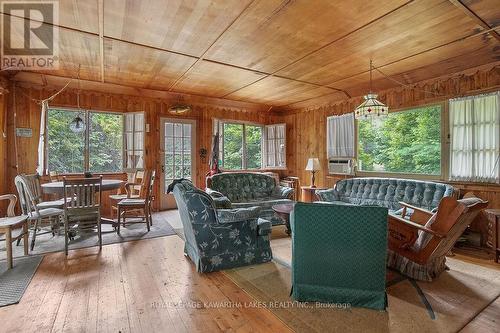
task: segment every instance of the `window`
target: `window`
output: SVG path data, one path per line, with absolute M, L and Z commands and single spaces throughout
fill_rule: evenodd
M 81 173 L 85 171 L 98 172 L 118 172 L 122 170 L 123 115 L 114 113 L 105 113 L 85 111 L 79 114 L 87 125 L 86 130 L 80 133 L 73 133 L 68 126 L 78 113 L 77 111 L 60 109 L 49 109 L 47 117 L 47 166 L 49 170 L 61 173 Z
M 265 138 L 265 146 L 266 150 L 265 155 L 265 162 L 264 164 L 265 168 L 282 168 L 286 167 L 286 124 L 277 124 L 275 125 L 269 125 L 265 126 L 266 133 Z
M 140 112 L 134 113 L 127 113 L 124 115 L 125 119 L 124 134 L 124 170 L 135 170 L 144 168 L 144 113 Z
M 449 105 L 451 150 L 450 153 L 450 176 L 451 180 L 486 182 L 500 182 L 499 160 L 500 152 L 500 112 L 499 108 L 500 98 L 500 91 L 492 94 L 475 96 L 450 100 Z
M 222 133 L 221 137 L 222 145 L 222 168 L 228 170 L 259 169 L 262 165 L 262 127 L 255 125 L 232 123 L 221 123 Z
M 371 120 L 358 120 L 358 166 L 360 171 L 392 172 L 418 174 L 441 175 L 441 107 L 437 105 L 399 112 L 391 113 L 386 118 L 375 118 Z
M 269 125 L 266 126 L 251 124 L 231 122 L 225 122 L 214 118 L 214 133 L 218 131 L 220 134 L 219 141 L 220 153 L 220 164 L 223 169 L 232 170 L 259 169 L 263 167 L 268 168 L 284 168 L 286 165 L 286 136 L 285 138 L 286 129 L 285 124 Z
M 165 172 L 165 184 L 164 188 L 167 189 L 168 185 L 172 183 L 174 179 L 184 178 L 187 179 L 192 180 L 192 156 L 192 150 L 193 128 L 194 124 L 190 123 L 177 122 L 173 121 L 164 121 L 164 144 L 165 160 L 164 164 Z

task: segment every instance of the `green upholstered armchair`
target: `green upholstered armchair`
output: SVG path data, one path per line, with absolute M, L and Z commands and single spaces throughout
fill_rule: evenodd
M 386 308 L 387 302 L 385 286 L 386 273 L 387 229 L 388 208 L 383 207 L 367 206 L 297 203 L 291 217 L 292 239 L 292 297 L 299 301 L 313 301 L 335 303 L 347 303 L 355 307 L 363 307 L 382 310 Z
M 269 240 L 269 235 L 271 231 L 271 223 L 264 219 L 258 218 L 260 211 L 259 207 L 253 207 L 237 209 L 217 209 L 213 198 L 203 191 L 197 188 L 188 180 L 176 180 L 173 191 L 182 221 L 185 238 L 185 247 L 184 251 L 196 265 L 197 271 L 202 272 L 208 272 L 270 261 L 272 256 Z

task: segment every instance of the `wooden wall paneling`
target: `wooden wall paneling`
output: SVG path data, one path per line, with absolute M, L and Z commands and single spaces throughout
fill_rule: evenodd
M 194 119 L 197 124 L 197 137 L 195 145 L 196 161 L 194 178 L 198 186 L 205 187 L 205 175 L 208 171 L 208 155 L 204 162 L 199 157 L 199 149 L 203 147 L 210 153 L 212 134 L 212 119 L 216 118 L 249 122 L 263 124 L 267 124 L 269 119 L 269 113 L 261 111 L 260 107 L 255 106 L 251 109 L 220 105 L 194 104 L 191 112 L 181 116 L 176 116 L 168 113 L 168 108 L 175 100 L 105 93 L 96 91 L 82 90 L 80 94 L 80 107 L 91 110 L 119 112 L 130 112 L 143 111 L 150 130 L 145 136 L 145 168 L 154 168 L 157 172 L 158 178 L 155 186 L 154 193 L 158 197 L 160 193 L 161 167 L 162 162 L 159 158 L 160 140 L 160 117 L 188 119 Z M 32 173 L 36 171 L 40 116 L 40 107 L 33 99 L 37 100 L 48 97 L 55 93 L 58 89 L 51 87 L 44 87 L 29 85 L 24 85 L 20 82 L 16 82 L 16 88 L 13 90 L 13 82 L 10 89 L 15 91 L 15 109 L 12 94 L 8 95 L 11 108 L 7 114 L 8 128 L 8 141 L 17 139 L 17 152 L 19 164 L 17 169 L 15 163 L 15 145 L 8 145 L 7 149 L 8 163 L 7 177 L 4 178 L 8 185 L 7 189 L 15 194 L 14 179 L 18 173 Z M 77 108 L 77 90 L 69 87 L 50 102 L 50 107 Z M 14 119 L 14 110 L 17 110 L 16 127 L 22 127 L 31 128 L 33 132 L 32 138 L 15 138 Z M 103 202 L 105 215 L 109 212 L 109 203 L 105 199 Z M 106 175 L 106 177 L 123 177 L 123 173 L 114 175 Z M 159 207 L 158 200 L 155 204 L 155 208 Z M 190 100 L 186 98 L 185 102 L 189 104 Z

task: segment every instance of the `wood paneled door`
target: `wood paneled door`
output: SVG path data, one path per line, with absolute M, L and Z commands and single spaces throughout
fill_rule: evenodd
M 171 194 L 167 194 L 168 185 L 175 179 L 182 178 L 189 179 L 195 181 L 195 177 L 196 157 L 195 153 L 196 133 L 196 122 L 192 120 L 161 118 L 160 137 L 160 158 L 161 164 L 160 185 L 161 190 L 160 195 L 160 209 L 169 209 L 176 208 L 175 200 Z

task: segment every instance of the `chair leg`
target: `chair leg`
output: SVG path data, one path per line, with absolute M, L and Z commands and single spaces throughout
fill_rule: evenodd
M 6 232 L 5 235 L 6 247 L 7 257 L 8 269 L 12 269 L 13 267 L 12 245 L 12 235 L 10 227 L 9 227 Z
M 148 210 L 150 221 L 150 225 L 153 226 L 152 214 L 152 210 L 151 203 L 152 202 L 148 203 Z
M 65 244 L 65 254 L 67 257 L 68 253 L 68 247 L 69 239 L 68 241 L 69 233 L 69 229 L 67 217 L 65 217 L 64 226 Z
M 40 219 L 36 219 L 38 220 L 35 220 L 35 224 L 34 226 L 32 239 L 31 243 L 31 247 L 30 250 L 33 251 L 35 243 L 37 230 L 38 229 L 38 225 L 40 221 Z
M 26 220 L 25 223 L 23 225 L 23 239 L 24 255 L 28 255 L 28 246 L 29 248 L 28 241 L 29 231 L 28 227 L 28 223 Z M 18 241 L 19 242 L 21 238 L 19 238 Z
M 120 234 L 121 218 L 122 213 L 121 211 L 121 207 L 122 206 L 118 205 L 117 215 L 118 220 L 117 227 L 117 234 Z
M 99 248 L 100 252 L 102 249 L 102 236 L 101 221 L 101 217 L 99 213 L 97 223 L 98 232 Z
M 148 233 L 150 230 L 150 224 L 149 211 L 147 207 L 149 206 L 146 203 L 144 210 L 145 220 L 147 227 Z

